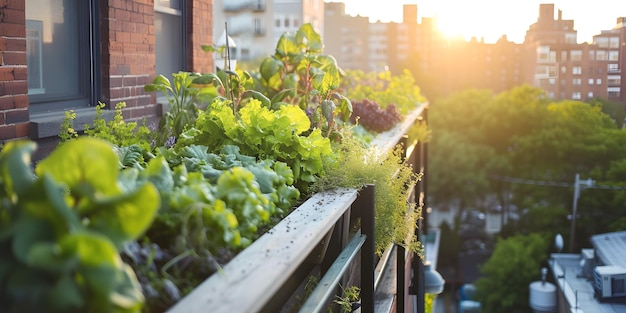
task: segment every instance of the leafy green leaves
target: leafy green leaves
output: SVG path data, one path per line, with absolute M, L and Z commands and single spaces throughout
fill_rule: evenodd
M 316 129 L 307 133 L 310 128 L 310 119 L 299 107 L 287 105 L 273 111 L 263 106 L 257 100 L 252 100 L 239 111 L 240 120 L 237 121 L 232 110 L 222 102 L 216 101 L 210 106 L 210 110 L 201 113 L 196 124 L 196 134 L 189 137 L 189 143 L 204 145 L 214 151 L 226 145 L 237 145 L 244 155 L 256 155 L 262 158 L 268 158 L 283 162 L 293 169 L 296 183 L 301 185 L 315 181 L 315 176 L 323 173 L 322 159 L 328 158 L 333 159 L 333 154 L 329 139 L 322 136 L 321 131 Z
M 45 308 L 51 312 L 86 311 L 93 312 L 140 312 L 143 301 L 143 296 L 134 274 L 121 260 L 118 250 L 124 242 L 135 239 L 143 233 L 151 223 L 159 206 L 158 192 L 151 183 L 136 183 L 134 189 L 121 189 L 118 185 L 118 159 L 110 144 L 98 139 L 85 137 L 69 141 L 56 149 L 36 166 L 34 177 L 30 162 L 30 154 L 34 149 L 34 144 L 25 141 L 9 142 L 0 154 L 0 167 L 5 169 L 0 185 L 5 192 L 1 196 L 0 219 L 1 223 L 0 244 L 0 300 L 8 310 L 32 311 Z

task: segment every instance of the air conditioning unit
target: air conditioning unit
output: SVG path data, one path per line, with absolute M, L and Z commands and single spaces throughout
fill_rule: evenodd
M 596 296 L 602 299 L 626 296 L 626 269 L 619 266 L 597 266 L 594 271 L 594 287 Z

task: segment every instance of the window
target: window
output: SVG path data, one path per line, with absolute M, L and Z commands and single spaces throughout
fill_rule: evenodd
M 596 37 L 594 41 L 594 43 L 600 47 L 601 48 L 607 48 L 609 45 L 609 39 L 606 37 Z
M 595 84 L 594 83 L 594 79 L 593 78 L 589 78 L 588 80 L 588 84 L 591 85 Z
M 541 46 L 537 48 L 537 58 L 538 62 L 548 62 L 549 60 L 550 51 L 549 46 Z
M 581 61 L 582 57 L 582 51 L 580 50 L 574 50 L 570 51 L 570 57 L 571 61 Z
M 598 85 L 602 85 L 602 79 L 598 78 L 596 81 L 597 86 Z
M 609 48 L 619 48 L 619 37 L 610 37 L 609 40 Z
M 619 75 L 609 75 L 607 79 L 608 84 L 611 85 L 620 85 L 621 83 L 621 76 Z
M 608 51 L 608 60 L 611 61 L 618 61 L 619 59 L 619 51 L 617 50 L 612 50 Z
M 582 73 L 582 68 L 579 66 L 574 66 L 572 69 L 572 74 L 575 75 L 581 75 Z
M 285 18 L 284 21 L 284 26 L 288 28 L 289 26 L 290 28 L 290 22 L 289 18 Z
M 588 92 L 588 97 L 587 95 L 588 99 L 592 99 L 594 96 L 593 92 Z
M 98 69 L 97 67 L 99 55 L 93 53 L 95 46 L 95 37 L 98 32 L 95 27 L 93 12 L 94 1 L 76 0 L 25 0 L 26 29 L 26 44 L 28 71 L 28 94 L 31 107 L 31 112 L 36 113 L 62 110 L 68 108 L 87 107 L 96 102 Z
M 572 95 L 572 99 L 577 100 L 581 99 L 581 92 L 573 92 Z
M 276 19 L 275 21 L 275 25 L 276 27 L 280 27 L 281 25 L 281 21 L 280 19 Z
M 564 51 L 561 51 L 561 61 L 564 62 L 568 60 L 568 52 L 566 50 L 562 50 Z
M 620 95 L 620 87 L 611 87 L 607 88 L 608 97 L 619 97 Z
M 171 79 L 171 74 L 185 69 L 184 48 L 185 36 L 183 21 L 183 0 L 155 0 L 154 5 L 155 15 L 154 19 L 155 27 L 155 34 L 156 74 L 161 74 Z
M 607 69 L 609 73 L 614 72 L 618 72 L 619 70 L 619 65 L 617 64 L 608 64 L 607 67 Z
M 607 59 L 607 51 L 603 50 L 597 50 L 596 53 L 596 60 L 601 61 L 606 61 Z
M 580 86 L 582 84 L 582 80 L 579 78 L 574 78 L 572 81 L 572 85 L 576 86 Z

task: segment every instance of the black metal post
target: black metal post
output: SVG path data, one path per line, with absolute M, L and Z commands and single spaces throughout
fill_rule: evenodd
M 361 312 L 366 313 L 374 313 L 374 279 L 375 239 L 375 185 L 369 183 L 360 191 L 357 200 L 359 210 L 361 218 L 361 231 L 367 237 L 361 251 Z

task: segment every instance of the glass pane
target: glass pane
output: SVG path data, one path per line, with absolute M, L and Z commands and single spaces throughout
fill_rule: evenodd
M 182 32 L 182 20 L 181 16 L 155 12 L 156 59 L 156 74 L 162 74 L 171 79 L 171 74 L 180 71 L 184 69 L 183 63 Z
M 28 75 L 30 101 L 34 103 L 46 101 L 59 100 L 81 97 L 79 58 L 79 46 L 80 26 L 78 22 L 78 0 L 26 0 L 26 12 Z

